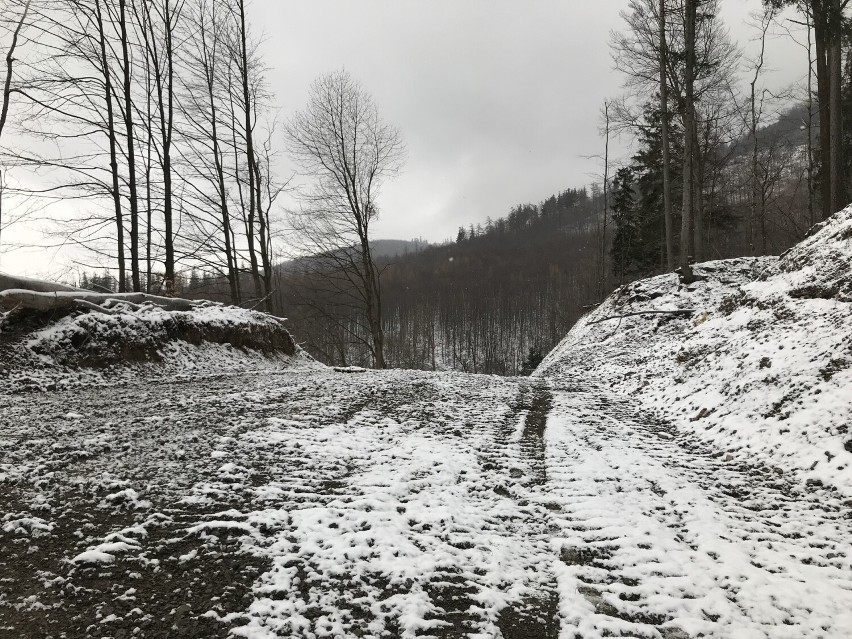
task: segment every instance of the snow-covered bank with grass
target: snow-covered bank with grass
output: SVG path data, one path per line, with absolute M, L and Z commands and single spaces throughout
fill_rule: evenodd
M 105 312 L 82 310 L 48 311 L 16 310 L 0 315 L 0 373 L 11 386 L 22 388 L 60 387 L 82 383 L 104 384 L 127 379 L 149 372 L 160 374 L 215 374 L 243 369 L 274 368 L 318 365 L 298 347 L 280 319 L 260 312 L 216 304 L 202 305 L 187 311 L 169 311 L 153 305 L 124 305 L 119 302 Z
M 852 210 L 850 206 L 814 229 L 808 238 L 779 258 L 746 258 L 698 264 L 694 269 L 700 280 L 684 286 L 673 273 L 628 284 L 614 292 L 600 307 L 582 319 L 540 365 L 534 375 L 550 379 L 556 387 L 571 385 L 578 378 L 595 379 L 621 394 L 629 395 L 679 429 L 715 446 L 726 459 L 764 464 L 779 475 L 794 472 L 810 483 L 826 485 L 852 496 L 852 298 Z M 688 310 L 686 314 L 642 312 Z

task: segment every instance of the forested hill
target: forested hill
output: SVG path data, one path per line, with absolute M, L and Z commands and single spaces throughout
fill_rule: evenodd
M 459 228 L 454 241 L 438 246 L 419 241 L 373 240 L 372 252 L 381 269 L 381 308 L 387 366 L 426 369 L 446 369 L 499 374 L 516 374 L 531 371 L 541 354 L 549 352 L 583 314 L 620 284 L 666 270 L 658 120 L 650 113 L 636 154 L 620 167 L 612 167 L 606 217 L 602 189 L 569 188 L 535 203 L 517 204 L 504 216 Z M 702 200 L 707 258 L 714 259 L 760 254 L 777 254 L 799 241 L 810 227 L 814 212 L 808 207 L 807 154 L 801 154 L 801 112 L 793 111 L 762 132 L 761 139 L 775 138 L 773 153 L 758 158 L 767 178 L 757 207 L 746 163 L 750 162 L 748 139 L 742 138 L 714 164 L 708 160 L 705 169 L 713 174 Z M 284 316 L 297 339 L 314 356 L 328 364 L 371 366 L 370 331 L 364 320 L 362 290 L 345 272 L 326 265 L 315 269 L 302 259 L 275 268 L 273 306 Z M 200 271 L 179 284 L 184 296 L 228 300 L 224 278 Z M 98 288 L 115 288 L 94 276 L 80 285 Z M 247 274 L 241 288 L 253 290 Z M 680 229 L 680 215 L 675 207 L 675 228 Z M 673 166 L 677 175 L 677 146 Z
M 666 270 L 659 118 L 649 111 L 634 155 L 618 167 L 611 167 L 606 217 L 601 189 L 567 189 L 540 202 L 515 206 L 507 215 L 482 225 L 460 227 L 455 242 L 388 261 L 382 280 L 388 359 L 394 365 L 421 368 L 446 367 L 478 372 L 509 374 L 527 372 L 540 353 L 549 351 L 582 314 L 620 284 Z M 707 150 L 704 166 L 706 187 L 702 189 L 704 260 L 779 253 L 801 240 L 815 220 L 807 176 L 807 133 L 803 130 L 808 105 L 794 105 L 759 132 L 761 143 L 772 140 L 771 152 L 761 151 L 754 160 L 751 138 L 745 133 L 724 151 Z M 763 178 L 757 202 L 750 171 L 752 161 Z M 675 144 L 672 163 L 677 184 L 681 159 Z M 674 219 L 677 236 L 682 221 L 676 206 Z
M 539 203 L 514 206 L 507 216 L 479 225 L 460 229 L 454 242 L 381 259 L 383 270 L 381 283 L 387 359 L 390 366 L 417 368 L 444 368 L 511 375 L 520 371 L 531 350 L 546 352 L 559 341 L 589 305 L 601 299 L 601 247 L 602 197 L 583 189 L 568 189 Z M 330 308 L 315 297 L 307 304 L 300 280 L 294 276 L 283 285 L 292 328 L 309 350 L 324 360 L 340 364 L 369 364 L 369 357 L 352 333 L 359 331 L 354 313 L 348 321 L 341 321 L 342 305 L 336 308 L 337 315 L 317 310 Z

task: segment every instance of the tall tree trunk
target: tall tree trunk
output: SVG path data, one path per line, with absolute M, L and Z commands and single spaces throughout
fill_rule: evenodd
M 830 143 L 831 134 L 830 83 L 829 68 L 827 56 L 829 46 L 827 16 L 823 1 L 815 2 L 811 3 L 813 10 L 814 34 L 817 64 L 817 84 L 819 115 L 820 156 L 821 161 L 820 174 L 820 184 L 822 217 L 827 218 L 832 212 L 831 190 L 832 162 Z
M 11 85 L 13 73 L 14 55 L 20 32 L 26 20 L 30 5 L 29 0 L 25 4 L 23 13 L 14 30 L 12 40 L 5 59 L 6 63 L 6 76 L 4 84 L 2 106 L 0 109 L 0 136 L 1 136 L 7 120 L 10 98 L 12 90 Z
M 704 229 L 703 186 L 703 162 L 701 146 L 699 142 L 697 129 L 698 125 L 698 119 L 693 108 L 693 158 L 692 162 L 693 214 L 693 254 L 695 261 L 700 262 L 704 260 L 704 239 L 703 235 Z
M 762 97 L 760 107 L 758 106 L 757 87 L 765 60 L 765 50 L 767 33 L 775 14 L 775 10 L 771 8 L 765 10 L 761 20 L 760 48 L 758 56 L 754 64 L 754 71 L 750 84 L 749 134 L 752 142 L 751 173 L 751 197 L 749 207 L 748 231 L 749 247 L 750 254 L 755 255 L 756 220 L 759 220 L 761 231 L 761 255 L 766 255 L 765 218 L 765 204 L 764 181 L 760 174 L 758 134 L 762 109 Z
M 663 195 L 665 230 L 665 241 L 666 263 L 669 270 L 675 270 L 674 230 L 670 158 L 669 121 L 667 67 L 666 6 L 666 0 L 660 0 L 659 11 L 659 30 L 660 52 L 659 56 L 661 128 Z
M 703 261 L 705 257 L 704 243 L 705 209 L 704 190 L 705 180 L 706 158 L 704 150 L 709 148 L 710 126 L 707 122 L 707 129 L 702 131 L 701 143 L 699 142 L 698 129 L 698 117 L 694 123 L 695 135 L 694 133 L 695 157 L 693 165 L 694 210 L 694 253 L 696 261 Z
M 257 212 L 256 208 L 255 183 L 255 154 L 253 140 L 253 126 L 252 119 L 250 78 L 247 45 L 247 34 L 245 14 L 245 0 L 238 0 L 240 39 L 240 64 L 243 104 L 245 115 L 245 152 L 247 160 L 249 177 L 249 213 L 246 226 L 252 276 L 255 287 L 255 293 L 258 298 L 263 297 L 259 267 L 255 245 L 255 221 Z
M 6 57 L 6 76 L 3 89 L 2 102 L 2 107 L 0 107 L 0 136 L 1 138 L 7 120 L 10 101 L 12 90 L 11 86 L 13 74 L 14 54 L 17 44 L 20 32 L 25 22 L 29 11 L 30 1 L 27 0 L 23 13 L 16 26 Z M 4 189 L 4 185 L 3 181 L 4 177 L 2 170 L 0 170 L 0 233 L 2 233 L 2 225 L 3 221 L 2 208 L 2 200 Z
M 124 115 L 127 141 L 128 175 L 130 210 L 131 219 L 130 229 L 131 274 L 133 290 L 137 292 L 141 291 L 139 256 L 139 219 L 135 159 L 135 141 L 133 119 L 133 112 L 134 106 L 131 94 L 131 67 L 126 16 L 126 0 L 119 0 L 121 40 L 123 65 L 124 95 Z
M 371 334 L 372 352 L 374 360 L 374 366 L 379 369 L 386 368 L 384 353 L 384 335 L 382 323 L 382 315 L 380 282 L 369 244 L 369 237 L 367 223 L 358 223 L 358 233 L 361 246 L 360 255 L 363 272 L 364 298 L 368 325 Z
M 750 134 L 752 141 L 751 174 L 751 194 L 749 206 L 748 231 L 749 255 L 755 255 L 755 228 L 758 215 L 758 203 L 761 197 L 761 192 L 759 173 L 758 123 L 756 101 L 756 88 L 757 74 L 751 84 L 750 103 Z
M 603 188 L 603 223 L 600 252 L 600 269 L 599 298 L 604 299 L 606 282 L 607 277 L 606 266 L 606 256 L 608 212 L 609 145 L 610 129 L 609 102 L 605 101 L 604 106 L 605 130 L 605 144 L 604 165 Z
M 237 306 L 240 302 L 236 249 L 234 245 L 225 175 L 223 156 L 218 133 L 218 113 L 215 89 L 219 39 L 217 24 L 216 4 L 211 4 L 211 24 L 207 27 L 205 6 L 201 6 L 200 19 L 200 34 L 202 46 L 202 57 L 210 116 L 211 129 L 210 134 L 214 159 L 214 168 L 216 175 L 221 219 L 231 303 Z M 208 46 L 207 34 L 211 32 L 211 41 Z
M 367 279 L 368 284 L 367 297 L 367 312 L 373 346 L 374 363 L 376 368 L 381 369 L 387 368 L 384 355 L 384 334 L 381 319 L 381 306 L 380 297 L 378 289 L 378 283 L 375 277 L 375 268 L 371 264 Z
M 123 216 L 120 196 L 115 119 L 113 105 L 113 90 L 106 48 L 106 41 L 103 18 L 101 7 L 101 0 L 95 0 L 95 16 L 97 20 L 101 62 L 105 83 L 105 100 L 107 108 L 107 132 L 109 145 L 112 185 L 111 189 L 115 214 L 118 270 L 118 287 L 120 293 L 126 292 L 126 264 L 124 238 Z
M 272 268 L 270 250 L 270 243 L 268 223 L 268 212 L 264 209 L 262 197 L 263 185 L 263 178 L 260 165 L 260 159 L 256 155 L 254 164 L 256 193 L 256 207 L 258 223 L 258 242 L 260 249 L 262 272 L 263 291 L 267 313 L 273 313 L 272 285 Z
M 211 112 L 211 139 L 213 144 L 214 164 L 216 173 L 223 235 L 225 245 L 228 279 L 232 304 L 236 305 L 240 303 L 237 281 L 238 277 L 235 250 L 232 244 L 232 233 L 228 200 L 221 149 L 219 144 L 217 120 L 217 113 L 213 86 L 214 80 L 212 70 L 207 70 L 207 83 L 209 104 Z
M 830 30 L 831 42 L 828 53 L 829 73 L 829 109 L 831 113 L 830 128 L 831 178 L 830 195 L 831 205 L 829 214 L 839 211 L 847 204 L 845 191 L 843 137 L 842 90 L 842 62 L 841 31 L 842 13 L 840 0 L 830 0 Z
M 152 244 L 153 232 L 153 214 L 151 188 L 152 158 L 152 125 L 153 121 L 151 114 L 150 92 L 147 101 L 147 124 L 148 128 L 147 143 L 146 178 L 146 282 L 146 293 L 151 293 L 153 276 Z
M 146 147 L 147 151 L 145 165 L 146 228 L 145 233 L 145 273 L 146 277 L 145 290 L 149 295 L 152 291 L 152 273 L 153 269 L 152 256 L 152 243 L 153 233 L 152 224 L 153 218 L 151 180 L 152 168 L 153 124 L 152 109 L 151 56 L 150 47 L 146 45 L 145 58 L 146 98 Z M 143 20 L 142 29 L 147 41 L 147 34 L 150 28 L 150 14 L 146 7 L 142 14 Z
M 685 102 L 684 107 L 684 148 L 683 171 L 683 199 L 680 247 L 680 264 L 683 276 L 688 279 L 692 276 L 689 264 L 691 253 L 691 247 L 694 199 L 695 112 L 694 95 L 694 88 L 696 52 L 695 53 L 697 0 L 685 0 L 685 57 L 686 61 L 684 75 Z
M 805 11 L 807 42 L 808 68 L 807 90 L 808 94 L 808 111 L 806 127 L 808 136 L 807 150 L 808 154 L 807 177 L 808 199 L 808 211 L 809 227 L 813 227 L 815 223 L 814 182 L 815 163 L 814 158 L 813 131 L 814 127 L 813 92 L 813 46 L 811 28 L 813 23 L 809 12 Z
M 159 83 L 159 103 L 163 143 L 163 147 L 164 215 L 165 234 L 164 238 L 165 260 L 165 279 L 174 285 L 176 273 L 175 268 L 174 234 L 173 213 L 172 180 L 171 152 L 174 117 L 173 108 L 174 86 L 174 71 L 173 30 L 175 26 L 172 22 L 173 18 L 170 0 L 165 0 L 163 20 L 165 29 L 166 63 L 168 67 L 166 78 L 166 97 L 168 102 L 166 107 L 163 103 L 162 83 Z

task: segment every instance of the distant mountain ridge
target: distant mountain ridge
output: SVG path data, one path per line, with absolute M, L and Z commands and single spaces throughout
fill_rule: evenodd
M 382 260 L 419 252 L 436 245 L 422 239 L 407 240 L 387 239 L 371 240 L 370 245 L 372 253 L 375 259 L 382 259 Z

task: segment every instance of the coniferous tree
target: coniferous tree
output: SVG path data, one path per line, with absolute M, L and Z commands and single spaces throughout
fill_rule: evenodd
M 636 205 L 634 197 L 634 178 L 632 169 L 628 167 L 622 167 L 616 171 L 613 181 L 611 209 L 615 230 L 611 252 L 613 274 L 621 281 L 630 270 L 635 260 L 635 253 L 639 246 L 639 232 L 636 213 Z

